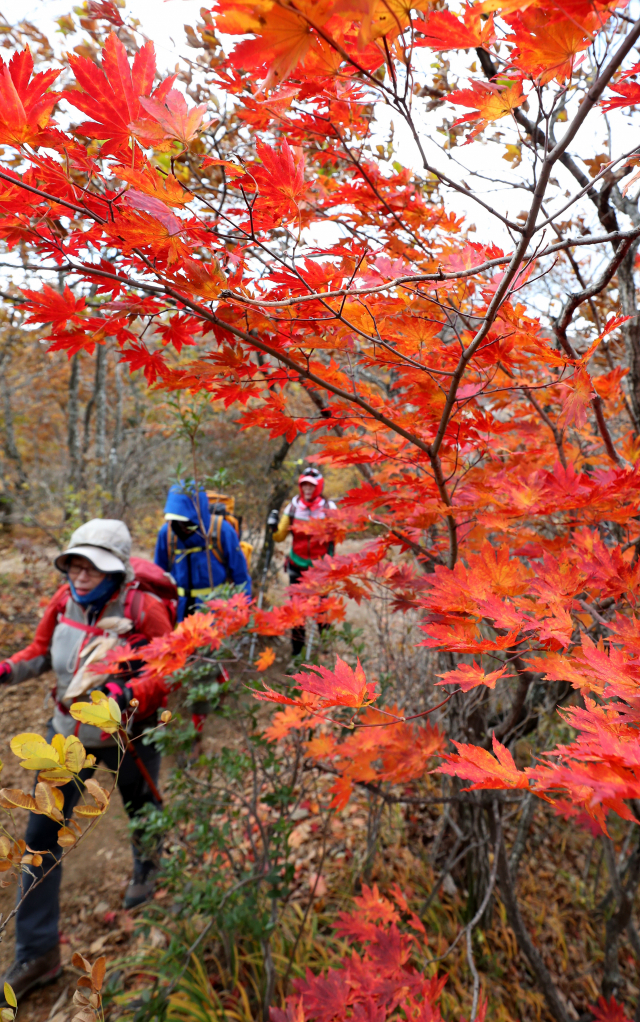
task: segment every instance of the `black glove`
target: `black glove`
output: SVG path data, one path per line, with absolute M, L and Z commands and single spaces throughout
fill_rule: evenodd
M 12 666 L 11 661 L 4 661 L 0 662 L 0 684 L 7 684 L 11 682 L 12 674 Z
M 274 531 L 277 528 L 279 519 L 279 511 L 276 509 L 274 509 L 269 512 L 267 519 L 267 527 Z

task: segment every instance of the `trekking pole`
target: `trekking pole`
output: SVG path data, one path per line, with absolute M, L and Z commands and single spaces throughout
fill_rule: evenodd
M 162 808 L 163 804 L 163 799 L 145 764 L 144 764 L 128 734 L 123 728 L 119 728 L 118 733 L 126 747 L 126 751 L 130 753 L 140 773 L 147 784 L 154 798 Z
M 311 656 L 317 628 L 317 623 L 314 617 L 312 618 L 307 641 L 305 653 L 305 657 L 306 661 L 309 661 Z
M 269 542 L 269 532 L 273 533 L 277 525 L 278 511 L 272 509 L 267 518 L 267 522 L 265 532 L 265 541 L 267 548 L 264 566 L 260 581 L 257 602 L 257 608 L 259 611 L 262 607 L 267 577 L 271 562 L 274 548 L 273 541 Z M 253 661 L 257 639 L 257 633 L 254 632 L 251 639 L 249 654 L 249 660 Z

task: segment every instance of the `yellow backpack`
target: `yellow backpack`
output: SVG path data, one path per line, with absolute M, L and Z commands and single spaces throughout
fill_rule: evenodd
M 234 516 L 235 504 L 235 496 L 213 491 L 206 491 L 211 515 L 211 521 L 208 536 L 211 551 L 219 562 L 224 564 L 224 558 L 220 538 L 222 523 L 223 519 L 232 525 L 236 532 L 240 537 L 242 519 Z M 250 572 L 253 549 L 253 545 L 241 539 L 239 545 L 243 552 L 247 563 L 247 567 Z

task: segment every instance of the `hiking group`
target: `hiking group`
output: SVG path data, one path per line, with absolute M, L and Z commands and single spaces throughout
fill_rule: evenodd
M 67 549 L 53 560 L 64 580 L 47 606 L 30 645 L 0 663 L 0 683 L 15 684 L 51 671 L 56 675 L 52 694 L 54 707 L 46 737 L 76 735 L 90 755 L 115 774 L 125 809 L 132 821 L 149 806 L 161 806 L 158 788 L 161 755 L 154 744 L 136 741 L 155 725 L 169 693 L 163 682 L 140 677 L 142 662 L 133 657 L 117 675 L 100 675 L 90 669 L 92 661 L 114 646 L 128 644 L 133 651 L 171 630 L 188 615 L 206 608 L 206 599 L 216 587 L 230 581 L 251 597 L 250 546 L 240 539 L 241 523 L 233 514 L 233 498 L 173 484 L 168 493 L 153 563 L 131 556 L 131 535 L 124 521 L 95 518 L 74 531 Z M 23 866 L 17 898 L 15 958 L 0 983 L 8 983 L 18 997 L 57 978 L 61 971 L 59 929 L 62 850 L 58 843 L 59 823 L 45 815 L 30 813 L 25 838 L 28 846 L 44 856 L 41 867 Z M 299 493 L 286 507 L 281 517 L 273 510 L 266 521 L 276 543 L 292 534 L 292 548 L 286 563 L 291 585 L 296 585 L 313 562 L 333 550 L 332 545 L 312 540 L 299 524 L 323 517 L 337 505 L 322 496 L 324 479 L 314 467 L 299 476 Z M 124 716 L 124 756 L 116 740 L 95 727 L 77 722 L 70 713 L 71 702 L 91 699 L 91 692 L 99 690 L 115 699 Z M 133 874 L 124 894 L 124 907 L 130 909 L 147 901 L 153 893 L 161 849 L 143 845 L 141 829 L 132 830 Z M 64 823 L 69 820 L 81 796 L 81 786 L 72 782 L 62 786 Z M 299 656 L 305 641 L 304 627 L 292 632 L 292 653 Z M 196 712 L 193 719 L 197 731 L 201 731 L 204 715 Z M 85 782 L 97 768 L 91 765 L 78 776 Z M 33 887 L 38 896 L 28 896 Z

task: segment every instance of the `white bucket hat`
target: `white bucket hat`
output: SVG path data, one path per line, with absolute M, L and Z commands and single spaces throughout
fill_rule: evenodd
M 71 536 L 69 547 L 54 559 L 55 567 L 63 573 L 67 571 L 68 559 L 73 555 L 86 557 L 98 571 L 107 573 L 122 572 L 128 582 L 135 576 L 130 564 L 131 546 L 131 536 L 125 523 L 119 520 L 109 519 L 94 519 L 79 527 Z

